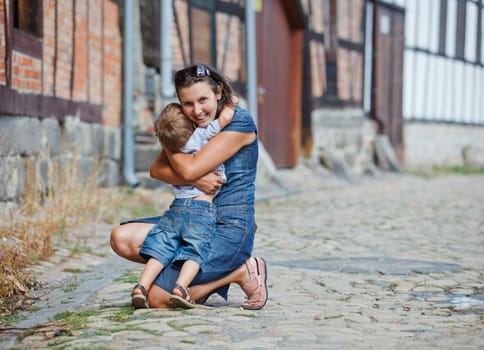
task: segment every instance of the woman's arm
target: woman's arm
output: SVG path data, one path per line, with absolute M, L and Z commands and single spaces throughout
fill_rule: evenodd
M 193 181 L 210 172 L 218 165 L 224 162 L 233 156 L 240 148 L 253 142 L 256 137 L 255 132 L 248 133 L 228 131 L 224 131 L 214 137 L 198 152 L 194 155 L 179 153 L 172 153 L 166 150 L 166 155 L 175 172 L 179 174 L 186 181 Z
M 223 180 L 217 173 L 211 172 L 193 181 L 189 182 L 185 180 L 177 174 L 170 164 L 167 156 L 165 150 L 162 150 L 159 155 L 150 168 L 150 175 L 151 177 L 172 185 L 182 186 L 185 185 L 193 185 L 195 186 L 205 193 L 210 194 L 214 194 L 223 185 Z

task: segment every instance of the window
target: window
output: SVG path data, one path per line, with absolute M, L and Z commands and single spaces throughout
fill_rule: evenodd
M 33 1 L 29 0 L 14 0 L 13 3 L 14 10 L 13 20 L 13 24 L 14 28 L 28 33 L 37 37 L 41 37 L 40 16 L 40 1 L 36 0 Z
M 12 49 L 24 53 L 33 57 L 40 58 L 42 51 L 41 43 L 42 31 L 42 0 L 11 0 L 11 17 L 13 20 L 11 25 L 13 37 L 12 45 Z

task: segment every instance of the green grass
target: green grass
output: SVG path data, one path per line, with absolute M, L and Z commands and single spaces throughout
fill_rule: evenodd
M 320 286 L 322 287 L 326 287 L 326 284 L 324 282 L 317 280 L 315 280 L 315 283 Z
M 65 284 L 61 287 L 61 290 L 66 293 L 71 292 L 75 290 L 79 287 L 79 283 L 76 281 L 72 282 L 69 282 Z
M 426 177 L 433 177 L 443 175 L 455 174 L 466 175 L 484 175 L 484 168 L 476 169 L 472 168 L 468 166 L 434 166 L 428 169 L 406 169 L 404 172 L 411 175 Z
M 159 210 L 158 210 L 152 205 L 140 205 L 138 206 L 129 208 L 130 213 L 131 217 L 135 218 L 142 217 L 147 217 L 161 215 Z
M 114 281 L 119 282 L 130 283 L 134 284 L 138 282 L 141 272 L 137 269 L 133 269 L 135 270 L 126 270 L 123 275 L 114 279 Z
M 62 270 L 65 272 L 77 274 L 78 273 L 83 273 L 88 272 L 88 270 L 84 270 L 79 268 L 66 268 Z
M 122 323 L 128 321 L 131 316 L 132 316 L 134 311 L 133 310 L 129 305 L 128 307 L 124 307 L 120 310 L 113 314 L 107 317 L 108 319 L 113 321 Z
M 28 316 L 16 314 L 11 314 L 13 315 L 4 316 L 0 317 L 0 324 L 4 326 L 5 325 L 9 325 L 17 323 L 28 318 L 26 317 Z
M 72 330 L 75 330 L 83 328 L 86 325 L 88 317 L 97 315 L 101 314 L 99 310 L 87 310 L 83 311 L 76 312 L 70 311 L 61 312 L 54 315 L 52 319 L 55 321 L 59 321 L 62 320 L 67 322 L 72 328 Z
M 253 313 L 241 314 L 243 313 L 237 313 L 233 315 L 236 316 L 237 316 L 249 318 L 257 318 L 257 315 Z

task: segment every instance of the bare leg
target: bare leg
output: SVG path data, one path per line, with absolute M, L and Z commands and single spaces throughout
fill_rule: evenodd
M 250 278 L 248 271 L 244 263 L 238 268 L 228 275 L 218 280 L 213 281 L 203 284 L 190 287 L 192 299 L 197 300 L 201 300 L 206 297 L 210 295 L 216 289 L 229 284 L 235 283 L 241 286 L 248 282 Z
M 152 285 L 155 279 L 163 269 L 163 265 L 157 260 L 153 258 L 150 258 L 145 265 L 145 267 L 139 281 L 134 287 L 131 293 L 132 301 L 132 306 L 136 309 L 145 308 L 149 308 L 149 304 L 147 301 L 147 291 Z
M 200 300 L 209 295 L 216 289 L 225 285 L 232 283 L 236 283 L 242 286 L 250 280 L 249 272 L 244 264 L 228 275 L 221 279 L 204 284 L 190 287 L 190 293 L 193 300 Z M 149 305 L 154 308 L 162 308 L 173 307 L 173 304 L 169 301 L 170 294 L 156 285 L 153 285 L 148 292 Z
M 139 254 L 139 250 L 149 231 L 154 225 L 145 223 L 130 223 L 118 226 L 111 231 L 110 244 L 114 252 L 119 256 L 131 261 L 139 263 L 145 263 L 144 259 Z
M 139 283 L 145 287 L 147 290 L 152 286 L 153 282 L 163 269 L 163 265 L 157 260 L 151 257 L 146 264 L 143 272 L 140 278 Z M 139 294 L 143 292 L 140 290 L 135 288 L 133 291 L 133 294 Z
M 259 257 L 247 259 L 244 264 L 231 274 L 227 276 L 227 280 L 223 279 L 202 286 L 200 293 L 203 294 L 207 292 L 202 288 L 212 289 L 228 283 L 238 283 L 239 285 L 247 296 L 246 301 L 239 306 L 242 308 L 252 310 L 259 310 L 263 308 L 267 302 L 268 298 L 267 279 L 267 268 L 265 260 Z M 197 290 L 193 287 L 193 298 L 199 298 L 196 294 Z
M 149 289 L 148 294 L 148 298 L 150 307 L 155 308 L 170 308 L 175 306 L 171 303 L 169 299 L 170 297 L 170 293 L 169 293 L 155 284 Z
M 190 260 L 186 260 L 188 261 L 185 261 L 182 267 L 176 283 L 180 285 L 186 290 L 190 284 L 196 276 L 200 269 L 199 265 L 195 262 Z M 181 292 L 177 289 L 173 289 L 173 294 L 177 295 L 182 296 Z

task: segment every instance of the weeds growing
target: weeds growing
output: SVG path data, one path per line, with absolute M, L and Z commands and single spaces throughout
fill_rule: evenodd
M 464 175 L 484 175 L 484 168 L 476 169 L 472 168 L 468 166 L 432 166 L 431 168 L 411 169 L 406 169 L 405 173 L 412 175 L 419 176 L 427 178 L 443 175 L 455 174 Z
M 100 220 L 108 211 L 113 209 L 119 192 L 100 187 L 98 183 L 96 173 L 86 179 L 81 179 L 78 175 L 78 164 L 74 161 L 68 166 L 61 168 L 54 166 L 50 167 L 47 180 L 42 181 L 33 165 L 27 162 L 24 194 L 19 208 L 3 215 L 0 226 L 0 260 L 2 272 L 0 276 L 0 315 L 7 315 L 13 313 L 19 306 L 19 298 L 32 288 L 36 287 L 37 283 L 33 277 L 25 271 L 26 267 L 40 260 L 50 257 L 54 251 L 53 247 L 56 241 L 65 238 L 65 232 L 67 228 L 90 221 Z

